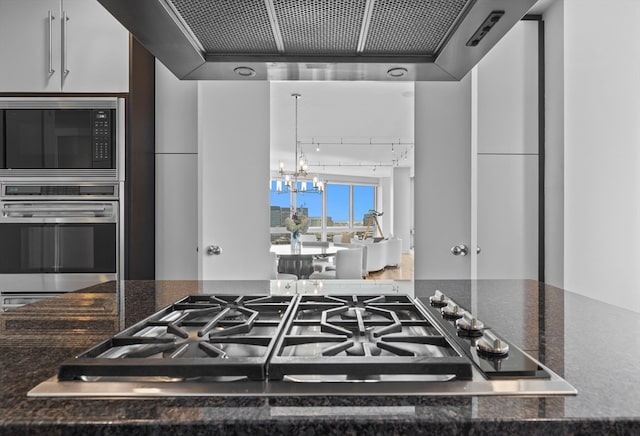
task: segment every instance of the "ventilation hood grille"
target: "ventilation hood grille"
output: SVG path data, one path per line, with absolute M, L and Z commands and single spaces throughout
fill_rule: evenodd
M 181 79 L 246 80 L 460 80 L 514 24 L 526 14 L 536 0 L 230 0 L 99 0 L 146 48 Z M 468 44 L 479 32 L 485 35 L 474 45 Z M 498 20 L 489 20 L 492 13 L 497 14 Z

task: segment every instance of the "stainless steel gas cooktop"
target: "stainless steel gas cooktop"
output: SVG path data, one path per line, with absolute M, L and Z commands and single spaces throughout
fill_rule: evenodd
M 386 395 L 576 395 L 576 390 L 552 371 L 516 347 L 441 292 L 437 292 L 426 301 L 404 295 L 197 295 L 186 297 L 77 356 L 62 363 L 56 376 L 42 383 L 29 392 L 29 396 L 74 396 L 103 397 L 245 395 L 259 396 L 334 395 L 358 396 Z

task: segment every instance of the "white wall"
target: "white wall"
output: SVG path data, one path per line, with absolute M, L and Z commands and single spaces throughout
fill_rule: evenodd
M 407 254 L 410 250 L 410 231 L 412 223 L 410 212 L 412 210 L 411 203 L 412 200 L 410 183 L 411 181 L 409 176 L 410 172 L 410 168 L 394 168 L 393 175 L 393 206 L 392 210 L 395 212 L 393 218 L 393 226 L 388 230 L 386 230 L 385 236 L 391 233 L 396 237 L 402 239 L 402 252 Z
M 564 191 L 564 287 L 568 290 L 640 311 L 640 25 L 640 0 L 564 0 L 564 150 L 565 154 Z
M 318 173 L 330 179 L 330 174 L 347 174 L 368 177 L 391 177 L 390 167 L 381 167 L 374 170 L 372 164 L 383 162 L 390 165 L 393 158 L 399 159 L 403 146 L 396 146 L 393 151 L 389 141 L 413 143 L 413 84 L 409 82 L 398 82 L 332 81 L 322 82 L 290 81 L 286 82 L 274 81 L 271 85 L 271 167 L 276 169 L 281 161 L 289 168 L 294 165 L 295 119 L 295 101 L 291 93 L 301 93 L 298 103 L 298 139 L 304 143 L 314 141 L 322 142 L 319 153 L 314 146 L 303 144 L 302 148 L 310 165 L 310 173 Z M 362 167 L 337 167 L 338 163 L 362 165 Z M 318 167 L 317 163 L 328 164 Z M 346 144 L 339 144 L 343 139 Z
M 393 232 L 395 218 L 398 213 L 407 213 L 408 209 L 397 210 L 393 208 L 394 204 L 394 200 L 393 181 L 391 177 L 381 177 L 379 180 L 380 189 L 378 191 L 377 203 L 375 207 L 377 211 L 381 211 L 386 212 L 382 216 L 378 217 L 378 221 L 386 237 Z

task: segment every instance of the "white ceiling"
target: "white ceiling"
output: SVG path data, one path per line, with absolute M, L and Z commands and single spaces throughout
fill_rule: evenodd
M 295 93 L 301 94 L 298 103 L 298 138 L 313 174 L 338 174 L 377 177 L 385 177 L 391 175 L 391 165 L 413 166 L 414 98 L 414 82 L 320 82 L 288 81 L 283 82 L 271 82 L 271 170 L 276 171 L 280 161 L 284 161 L 286 170 L 294 170 L 295 132 L 295 98 L 290 94 Z M 310 144 L 320 142 L 320 152 L 316 151 L 316 145 Z

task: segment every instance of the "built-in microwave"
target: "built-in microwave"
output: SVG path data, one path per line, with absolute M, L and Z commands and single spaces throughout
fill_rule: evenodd
M 0 179 L 7 180 L 71 180 L 124 181 L 124 99 L 108 97 L 83 98 L 77 97 L 42 98 L 19 97 L 2 97 L 0 101 Z

